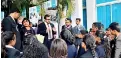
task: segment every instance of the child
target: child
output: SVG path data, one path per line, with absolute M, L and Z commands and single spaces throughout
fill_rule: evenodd
M 9 31 L 7 31 L 3 33 L 3 37 L 2 37 L 5 41 L 6 47 L 5 45 L 6 49 L 6 57 L 9 58 L 19 58 L 21 55 L 19 51 L 20 50 L 18 50 L 13 47 L 16 43 L 16 36 L 13 32 Z

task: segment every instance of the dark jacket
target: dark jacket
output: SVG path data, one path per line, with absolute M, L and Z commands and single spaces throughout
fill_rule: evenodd
M 22 48 L 21 43 L 22 45 L 21 40 L 20 33 L 17 26 L 16 22 L 9 16 L 5 18 L 4 18 L 2 22 L 3 30 L 4 31 L 11 31 L 15 33 L 16 35 L 16 43 L 14 47 L 20 51 L 22 51 L 21 46 Z
M 9 58 L 20 58 L 21 56 L 20 51 L 16 50 L 18 49 L 10 48 L 6 48 L 6 55 L 7 53 L 6 57 Z
M 22 27 L 20 31 L 21 31 L 21 34 L 22 36 L 26 33 L 34 34 L 35 36 L 35 32 L 33 28 L 31 26 L 30 30 L 28 30 L 24 27 Z
M 61 35 L 62 39 L 64 39 L 67 44 L 68 54 L 68 58 L 72 58 L 76 57 L 77 53 L 77 50 L 74 44 L 75 40 L 75 38 L 74 37 L 68 29 L 64 29 L 63 31 L 62 29 Z
M 68 58 L 75 58 L 77 54 L 77 50 L 74 44 L 71 45 L 67 44 L 68 49 L 67 47 L 68 51 Z
M 99 58 L 105 58 L 105 51 L 103 46 L 101 45 L 97 45 L 96 50 L 97 53 Z
M 111 58 L 114 58 L 115 56 L 115 49 L 116 45 L 115 47 L 116 39 L 114 39 L 110 41 L 110 45 L 111 51 Z
M 37 35 L 38 34 L 45 36 L 44 40 L 44 44 L 48 47 L 49 50 L 51 43 L 52 40 L 48 40 L 48 33 L 46 33 L 47 28 L 46 27 L 45 23 L 44 22 L 38 25 Z M 52 30 L 52 33 L 54 39 L 54 34 L 56 34 L 56 32 Z M 54 26 L 51 22 L 50 24 L 53 29 Z
M 73 29 L 71 25 L 70 28 L 66 28 L 66 25 L 63 25 L 62 28 L 62 30 L 67 29 L 73 34 Z
M 35 36 L 35 32 L 32 27 L 31 29 L 30 27 L 30 30 L 26 30 L 25 26 L 24 28 L 23 26 L 20 30 L 22 43 L 22 48 L 23 50 L 24 38 L 26 36 L 25 33 L 30 34 L 34 34 Z

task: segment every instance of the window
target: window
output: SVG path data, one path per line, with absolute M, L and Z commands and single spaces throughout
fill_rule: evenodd
M 112 22 L 116 22 L 120 23 L 121 26 L 121 3 L 117 3 L 119 4 L 113 4 L 112 7 Z
M 107 6 L 103 6 L 97 7 L 97 21 L 102 23 L 104 25 L 104 29 L 106 29 L 109 25 L 111 22 L 111 13 L 110 6 L 108 4 Z
M 104 3 L 114 1 L 116 0 L 96 0 L 96 4 Z

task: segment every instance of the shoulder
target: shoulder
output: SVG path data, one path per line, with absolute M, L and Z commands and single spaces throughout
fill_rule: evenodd
M 49 24 L 53 27 L 54 27 L 54 24 L 52 23 Z
M 61 26 L 64 27 L 66 25 Z
M 20 53 L 17 49 L 10 48 L 6 48 L 8 57 L 19 57 Z
M 6 17 L 1 21 L 4 22 L 10 21 L 10 17 Z
M 42 26 L 46 24 L 43 22 L 37 26 Z

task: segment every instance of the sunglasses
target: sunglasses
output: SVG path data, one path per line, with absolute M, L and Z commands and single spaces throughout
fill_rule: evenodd
M 47 19 L 45 20 L 49 20 L 51 19 Z

